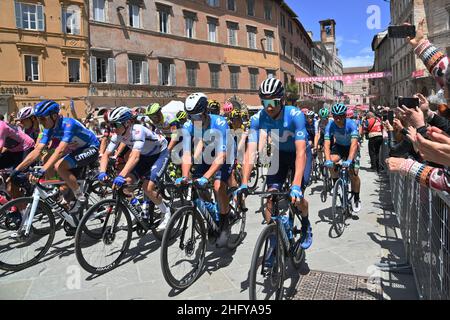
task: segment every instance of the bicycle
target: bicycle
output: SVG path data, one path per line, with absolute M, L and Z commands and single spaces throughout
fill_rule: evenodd
M 63 206 L 59 200 L 61 193 L 60 189 L 53 186 L 64 184 L 64 181 L 46 181 L 42 180 L 35 185 L 32 196 L 16 198 L 3 205 L 0 209 L 0 269 L 11 271 L 16 271 L 24 269 L 36 263 L 47 253 L 53 242 L 56 231 L 62 226 L 66 232 L 67 237 L 73 235 L 78 223 L 81 218 L 82 212 L 77 215 L 70 214 L 70 208 Z M 78 180 L 81 185 L 81 189 L 88 199 L 92 199 L 94 193 L 94 172 L 92 166 L 83 168 L 81 172 L 83 174 L 87 172 L 85 180 Z M 62 219 L 57 223 L 55 217 Z M 34 167 L 35 170 L 40 167 Z
M 82 218 L 75 233 L 75 251 L 76 257 L 79 263 L 84 269 L 92 274 L 102 274 L 107 272 L 118 266 L 129 248 L 131 241 L 132 234 L 135 230 L 139 237 L 143 237 L 149 230 L 159 242 L 162 240 L 164 231 L 157 231 L 156 228 L 160 223 L 164 216 L 144 194 L 142 188 L 142 182 L 135 184 L 127 185 L 113 191 L 113 198 L 102 200 L 91 207 Z M 86 230 L 94 230 L 90 232 L 86 232 Z M 129 189 L 133 192 L 128 193 Z M 132 197 L 131 201 L 127 200 Z M 95 256 L 98 252 L 99 256 Z
M 346 221 L 348 218 L 352 217 L 352 208 L 351 201 L 353 197 L 349 190 L 350 185 L 348 179 L 349 181 L 349 169 L 344 167 L 340 163 L 335 165 L 339 172 L 339 178 L 336 182 L 333 189 L 332 208 L 333 222 L 333 226 L 339 238 L 342 235 L 346 226 L 347 226 Z
M 289 192 L 254 192 L 249 195 L 258 195 L 263 198 L 272 197 L 273 207 L 271 214 L 271 220 L 262 231 L 257 241 L 252 257 L 249 275 L 249 294 L 250 300 L 260 300 L 258 293 L 263 293 L 265 296 L 264 300 L 268 300 L 272 298 L 278 300 L 282 297 L 285 272 L 285 262 L 286 258 L 290 258 L 296 270 L 300 268 L 305 259 L 305 253 L 300 244 L 300 239 L 301 229 L 298 228 L 301 220 L 300 212 L 290 201 L 290 197 Z M 280 214 L 279 203 L 280 199 L 285 199 L 289 202 L 288 215 L 289 222 L 283 221 L 287 217 Z M 257 289 L 257 285 L 262 285 L 262 290 Z M 259 275 L 263 279 L 256 279 Z
M 161 266 L 164 278 L 171 287 L 179 290 L 183 290 L 190 286 L 199 276 L 203 269 L 205 261 L 205 255 L 207 243 L 207 239 L 212 244 L 215 242 L 220 234 L 219 221 L 218 215 L 213 217 L 207 208 L 216 205 L 206 200 L 210 199 L 208 192 L 193 182 L 189 183 L 180 187 L 186 189 L 190 188 L 192 196 L 188 204 L 178 209 L 172 216 L 163 237 L 161 248 Z M 237 203 L 232 202 L 232 195 L 233 189 L 229 189 L 228 196 L 231 202 L 230 221 L 230 236 L 226 245 L 228 249 L 233 250 L 240 244 L 244 237 L 247 209 L 242 204 L 241 197 L 239 197 Z M 172 256 L 176 257 L 181 256 L 178 261 L 172 262 Z M 179 273 L 178 269 L 183 269 Z M 182 227 L 177 229 L 180 224 Z M 176 232 L 172 231 L 177 228 Z
M 320 197 L 322 202 L 325 203 L 327 200 L 328 195 L 331 191 L 333 187 L 333 182 L 329 171 L 327 167 L 325 167 L 323 159 L 320 163 L 319 161 L 320 170 L 322 175 L 322 180 L 323 184 L 321 193 Z

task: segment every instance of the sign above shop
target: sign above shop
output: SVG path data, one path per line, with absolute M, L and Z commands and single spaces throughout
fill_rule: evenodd
M 18 87 L 0 87 L 0 94 L 5 95 L 28 95 L 28 88 Z
M 174 98 L 178 96 L 175 92 L 168 90 L 156 90 L 146 91 L 142 90 L 124 89 L 107 89 L 91 87 L 90 94 L 94 96 L 111 97 L 135 97 L 142 98 L 140 97 L 163 98 Z

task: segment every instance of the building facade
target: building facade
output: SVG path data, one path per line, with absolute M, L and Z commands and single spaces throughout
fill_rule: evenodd
M 374 52 L 374 64 L 371 72 L 391 72 L 391 40 L 388 38 L 387 31 L 384 31 L 374 36 L 372 43 L 372 49 Z M 370 99 L 371 104 L 376 106 L 380 105 L 385 106 L 389 106 L 391 102 L 391 78 L 380 78 L 378 79 L 374 79 L 370 81 L 370 94 L 373 98 Z
M 2 17 L 0 24 L 0 62 L 0 114 L 8 114 L 28 105 L 32 105 L 43 99 L 53 99 L 63 106 L 63 114 L 76 116 L 85 114 L 85 100 L 88 92 L 89 82 L 88 29 L 87 8 L 84 0 L 49 0 L 43 1 L 25 0 L 9 1 L 0 1 L 0 10 Z
M 354 108 L 363 110 L 367 110 L 369 108 L 370 98 L 370 83 L 368 79 L 357 79 L 359 80 L 354 80 L 344 83 L 344 94 L 346 98 L 344 102 L 350 109 Z M 346 75 L 359 74 L 364 74 L 369 72 L 372 67 L 354 67 L 352 68 L 344 68 L 343 72 L 344 76 Z
M 172 100 L 182 101 L 192 92 L 202 92 L 222 103 L 236 95 L 249 106 L 259 106 L 260 102 L 257 93 L 260 82 L 273 75 L 285 82 L 293 82 L 295 77 L 311 75 L 312 60 L 311 55 L 312 42 L 293 11 L 283 1 L 237 0 L 233 1 L 201 0 L 186 1 L 122 0 L 112 1 L 90 0 L 90 52 L 91 82 L 88 99 L 91 108 L 111 107 L 125 104 L 134 107 L 145 106 L 152 102 L 166 103 Z M 306 92 L 311 88 L 298 86 Z

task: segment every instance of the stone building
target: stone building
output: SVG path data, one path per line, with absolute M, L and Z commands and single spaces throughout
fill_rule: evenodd
M 374 52 L 374 64 L 371 72 L 391 72 L 391 39 L 388 38 L 387 31 L 384 31 L 374 36 L 372 43 L 372 49 Z M 372 105 L 377 105 L 389 106 L 391 102 L 391 76 L 386 78 L 382 78 L 370 80 L 370 95 L 373 97 L 370 101 Z
M 347 82 L 344 82 L 344 95 L 348 98 L 343 102 L 351 109 L 355 108 L 357 109 L 366 110 L 369 108 L 370 98 L 370 93 L 369 89 L 370 85 L 370 81 L 367 79 L 359 79 Z M 372 67 L 362 67 L 344 68 L 343 75 L 364 74 L 369 72 Z

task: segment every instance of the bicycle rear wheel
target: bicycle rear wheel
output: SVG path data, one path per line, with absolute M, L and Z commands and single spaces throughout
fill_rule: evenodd
M 335 230 L 338 237 L 339 237 L 343 234 L 345 227 L 346 212 L 344 200 L 344 187 L 342 179 L 339 179 L 336 183 L 333 190 L 332 210 L 333 218 L 333 226 Z
M 249 179 L 248 186 L 250 190 L 255 190 L 257 186 L 259 177 L 259 170 L 258 166 L 255 165 L 251 172 Z
M 282 299 L 285 268 L 285 254 L 283 245 L 280 238 L 277 235 L 277 223 L 271 223 L 265 227 L 258 238 L 252 258 L 249 276 L 249 294 L 250 300 L 278 300 Z
M 161 267 L 163 275 L 166 281 L 171 287 L 179 290 L 183 290 L 190 286 L 199 276 L 203 268 L 207 242 L 207 234 L 204 221 L 194 207 L 190 206 L 179 208 L 172 216 L 168 224 L 162 240 L 161 249 Z M 182 227 L 174 234 L 173 229 L 180 224 Z
M 81 266 L 87 271 L 93 274 L 102 274 L 107 272 L 118 266 L 129 247 L 132 235 L 132 221 L 127 209 L 121 204 L 117 205 L 116 199 L 108 199 L 99 202 L 90 208 L 83 217 L 78 226 L 75 236 L 75 251 L 77 259 Z
M 56 227 L 55 226 L 55 219 L 51 210 L 45 203 L 39 201 L 32 223 L 29 235 L 26 237 L 20 229 L 24 222 L 23 217 L 28 216 L 30 210 L 33 202 L 33 197 L 22 197 L 10 201 L 0 208 L 0 269 L 11 271 L 16 271 L 24 269 L 38 262 L 48 251 L 54 239 Z

